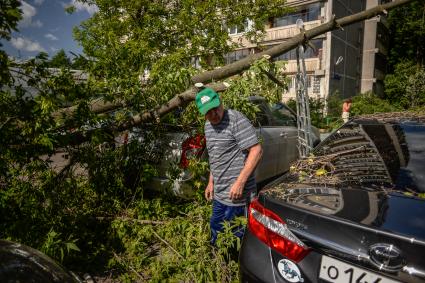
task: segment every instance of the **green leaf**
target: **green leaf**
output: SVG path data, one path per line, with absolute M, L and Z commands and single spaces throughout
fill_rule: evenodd
M 75 243 L 71 242 L 67 242 L 66 245 L 68 251 L 71 250 L 72 250 L 80 252 L 80 250 Z
M 47 147 L 51 150 L 53 149 L 53 143 L 51 139 L 46 135 L 44 135 L 40 137 L 38 141 L 39 144 Z

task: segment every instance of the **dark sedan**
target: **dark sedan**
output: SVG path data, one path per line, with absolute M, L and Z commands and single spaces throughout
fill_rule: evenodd
M 347 123 L 321 143 L 314 151 L 312 156 L 299 161 L 292 166 L 290 172 L 266 187 L 250 205 L 248 219 L 248 228 L 245 234 L 240 254 L 240 269 L 242 282 L 345 282 L 350 283 L 425 282 L 425 116 L 395 113 L 366 116 L 357 118 Z

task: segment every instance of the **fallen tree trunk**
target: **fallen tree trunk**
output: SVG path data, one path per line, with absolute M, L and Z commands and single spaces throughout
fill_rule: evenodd
M 251 55 L 238 61 L 218 69 L 201 73 L 192 77 L 192 82 L 196 83 L 200 82 L 205 83 L 213 81 L 221 80 L 240 73 L 250 67 L 252 63 L 264 56 L 267 55 L 273 58 L 285 53 L 293 49 L 302 44 L 306 43 L 311 39 L 327 32 L 358 22 L 374 17 L 380 14 L 384 13 L 388 10 L 415 1 L 413 0 L 397 0 L 392 2 L 380 5 L 362 12 L 338 19 L 334 18 L 330 21 L 312 29 L 304 31 L 284 42 L 274 47 L 259 53 Z M 162 105 L 155 109 L 143 113 L 134 117 L 128 124 L 134 126 L 141 124 L 143 122 L 155 117 L 159 117 L 167 113 L 180 106 L 180 104 L 175 102 L 179 101 L 179 94 L 164 105 Z M 193 100 L 195 95 L 186 98 Z
M 148 111 L 138 115 L 133 116 L 132 118 L 123 123 L 103 128 L 106 132 L 107 131 L 112 134 L 116 132 L 121 132 L 141 124 L 143 122 L 152 121 L 159 122 L 160 117 L 168 113 L 177 108 L 185 106 L 189 102 L 193 101 L 198 91 L 197 87 L 193 87 L 176 96 L 169 101 L 165 104 L 161 106 L 154 111 Z M 63 138 L 63 142 L 58 142 L 72 145 L 76 145 L 80 144 L 89 140 L 93 133 L 97 130 L 95 129 L 83 132 L 75 132 Z M 220 82 L 218 83 L 212 83 L 205 86 L 211 88 L 218 92 L 221 92 L 226 90 L 229 85 L 225 83 Z
M 115 100 L 114 102 L 108 101 L 103 100 L 105 99 L 99 98 L 92 101 L 89 106 L 90 111 L 95 114 L 104 113 L 115 110 L 116 109 L 121 108 L 126 106 L 124 101 L 120 100 Z M 69 116 L 74 114 L 74 113 L 78 108 L 76 105 L 61 109 L 53 113 L 52 116 L 57 119 L 58 118 Z
M 224 79 L 240 73 L 250 67 L 252 63 L 266 55 L 272 58 L 276 57 L 293 49 L 302 44 L 306 44 L 311 39 L 327 32 L 358 22 L 374 17 L 396 7 L 415 1 L 416 0 L 395 0 L 395 1 L 377 6 L 373 8 L 358 13 L 338 19 L 333 18 L 328 22 L 309 30 L 304 30 L 297 35 L 282 43 L 274 47 L 259 53 L 251 55 L 243 59 L 215 70 L 203 72 L 192 77 L 193 84 L 200 82 L 205 83 Z M 196 87 L 191 88 L 177 95 L 164 104 L 152 109 L 136 115 L 132 117 L 123 123 L 107 128 L 113 132 L 120 132 L 141 124 L 148 121 L 159 121 L 160 117 L 180 107 L 184 106 L 195 98 L 197 91 Z M 77 144 L 88 140 L 91 135 L 91 131 L 83 133 L 73 133 L 71 139 L 71 144 Z M 107 104 L 106 102 L 96 101 L 101 106 L 97 107 L 94 104 L 91 108 L 93 112 L 100 113 L 101 107 L 117 109 L 122 102 Z M 223 83 L 214 83 L 207 85 L 218 92 L 223 91 L 228 87 Z M 71 109 L 60 111 L 69 111 L 66 113 L 72 113 Z
M 221 68 L 209 71 L 203 72 L 192 77 L 191 80 L 194 84 L 200 82 L 205 84 L 214 81 L 218 81 L 240 73 L 249 68 L 251 64 L 263 56 L 267 55 L 273 58 L 285 53 L 295 48 L 301 44 L 305 44 L 308 40 L 330 31 L 358 22 L 374 17 L 396 7 L 415 1 L 416 0 L 395 0 L 395 1 L 377 6 L 359 13 L 338 19 L 334 18 L 330 21 L 314 28 L 303 32 L 272 48 L 256 54 L 251 55 L 245 58 Z M 176 108 L 181 106 L 178 102 L 183 95 L 186 98 L 182 102 L 187 102 L 186 99 L 193 100 L 194 98 L 187 97 L 187 92 L 192 92 L 193 88 L 177 95 L 165 104 L 136 116 L 125 124 L 132 126 L 137 125 L 143 122 L 165 114 Z M 124 106 L 123 101 L 107 102 L 101 99 L 91 102 L 90 108 L 93 113 L 102 113 L 116 109 Z M 54 117 L 59 117 L 64 114 L 70 115 L 76 110 L 75 106 L 62 109 L 54 113 Z

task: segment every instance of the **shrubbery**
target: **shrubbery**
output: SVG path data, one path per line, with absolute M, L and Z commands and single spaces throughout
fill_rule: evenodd
M 385 98 L 393 105 L 398 108 L 405 109 L 416 107 L 421 107 L 425 106 L 425 68 L 417 63 L 409 61 L 397 63 L 393 74 L 388 74 L 385 78 Z
M 370 114 L 384 112 L 389 112 L 398 111 L 401 109 L 396 106 L 391 104 L 388 100 L 381 99 L 376 95 L 372 93 L 368 92 L 369 93 L 360 94 L 353 97 L 352 100 L 351 115 L 354 116 L 365 114 Z
M 88 148 L 72 159 L 82 161 L 74 164 L 69 170 L 84 169 L 83 175 L 71 174 L 64 177 L 63 172 L 55 172 L 39 161 L 27 165 L 27 171 L 16 171 L 16 175 L 10 174 L 7 186 L 0 189 L 0 237 L 20 242 L 39 249 L 78 273 L 87 272 L 96 277 L 109 276 L 117 278 L 122 282 L 147 281 L 160 282 L 166 280 L 192 282 L 224 282 L 238 281 L 237 254 L 240 244 L 239 239 L 233 236 L 230 225 L 219 237 L 216 248 L 210 246 L 209 218 L 212 204 L 206 202 L 200 194 L 197 199 L 189 201 L 179 200 L 169 195 L 156 195 L 148 191 L 144 192 L 145 180 L 155 172 L 146 160 L 138 164 L 134 162 L 136 156 L 142 152 L 135 141 L 128 145 L 114 149 L 104 149 L 101 154 L 96 148 Z M 129 183 L 125 180 L 130 172 L 136 182 Z M 197 179 L 202 190 L 205 185 L 201 179 Z M 243 219 L 237 219 L 235 226 L 246 221 Z

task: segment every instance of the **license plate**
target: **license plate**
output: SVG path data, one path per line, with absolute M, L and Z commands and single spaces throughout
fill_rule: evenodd
M 320 271 L 319 277 L 324 280 L 331 282 L 340 283 L 354 283 L 358 282 L 377 283 L 398 283 L 398 282 L 366 270 L 326 256 L 322 256 L 321 266 Z

